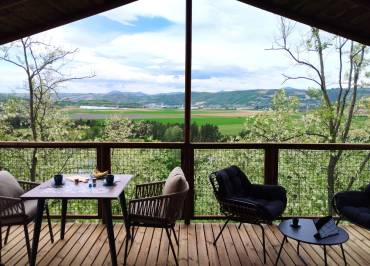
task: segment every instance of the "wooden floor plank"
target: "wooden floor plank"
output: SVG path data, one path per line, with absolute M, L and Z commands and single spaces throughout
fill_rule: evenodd
M 137 227 L 135 231 L 135 237 L 133 242 L 129 244 L 132 246 L 130 248 L 128 257 L 127 261 L 127 265 L 135 265 L 141 246 L 143 242 L 144 235 L 147 228 L 143 227 Z
M 150 249 L 147 256 L 146 265 L 148 265 L 148 266 L 157 264 L 157 260 L 159 252 L 161 240 L 162 233 L 162 229 L 158 228 L 155 228 L 154 231 L 150 247 Z
M 229 226 L 233 226 L 232 225 L 231 223 L 228 227 L 226 227 L 221 236 L 224 240 L 226 248 L 229 258 L 230 262 L 232 266 L 241 265 L 241 261 L 238 255 L 235 244 L 232 239 L 230 233 L 228 229 Z M 220 224 L 220 228 L 221 230 L 221 226 Z
M 199 265 L 210 265 L 209 262 L 210 256 L 208 256 L 207 252 L 207 248 L 206 239 L 204 231 L 204 225 L 199 223 L 195 225 L 195 230 L 197 241 L 197 250 Z
M 108 238 L 107 236 L 102 247 L 100 251 L 96 257 L 93 263 L 93 265 L 97 265 L 99 266 L 104 265 L 104 264 L 106 260 L 107 265 L 111 265 L 111 258 L 109 246 Z M 117 238 L 120 234 L 121 231 L 123 227 L 122 225 L 116 224 L 113 229 L 114 234 L 115 238 L 116 248 L 116 254 L 117 252 Z
M 68 255 L 61 261 L 59 265 L 66 266 L 71 265 L 71 264 L 73 260 L 76 256 L 79 256 L 81 250 L 84 246 L 90 237 L 96 229 L 97 225 L 95 224 L 88 224 L 88 227 L 84 233 L 78 240 L 70 251 Z
M 65 229 L 65 238 L 64 240 L 58 239 L 53 245 L 53 246 L 43 257 L 37 256 L 37 260 L 36 264 L 39 265 L 53 265 L 52 263 L 53 259 L 57 257 L 58 253 L 62 250 L 64 246 L 68 244 L 70 239 L 74 237 L 73 236 L 79 228 L 80 228 L 81 224 L 71 223 L 67 223 Z
M 158 256 L 157 261 L 157 265 L 167 265 L 168 256 L 169 248 L 169 244 L 168 239 L 166 233 L 164 229 L 161 229 L 161 241 Z
M 187 242 L 188 256 L 188 260 L 189 266 L 195 266 L 199 264 L 198 258 L 197 247 L 196 225 L 194 224 L 190 224 L 187 229 L 188 240 Z
M 263 253 L 262 236 L 262 232 L 260 228 L 256 228 L 258 229 L 258 233 L 254 230 L 253 226 L 249 224 L 243 224 L 240 229 L 244 229 L 244 233 L 248 235 L 251 240 L 255 250 L 260 259 L 261 263 L 263 263 Z M 276 261 L 277 253 L 271 246 L 271 245 L 267 240 L 266 243 L 266 250 L 270 251 L 266 253 L 266 263 L 269 265 L 274 265 L 275 261 Z M 278 265 L 283 265 L 282 261 L 278 261 Z
M 240 261 L 242 265 L 251 265 L 252 263 L 244 246 L 241 240 L 237 231 L 237 225 L 235 224 L 231 224 L 224 230 L 228 230 L 231 237 L 232 242 L 233 242 Z
M 4 252 L 2 256 L 2 262 L 8 265 L 10 260 L 15 260 L 17 255 L 22 256 L 24 256 L 24 254 L 27 254 L 25 238 L 23 227 L 22 225 L 21 227 L 22 229 L 20 235 L 19 233 L 15 239 L 10 239 L 13 241 L 9 241 L 6 246 L 5 244 L 4 251 L 8 248 L 8 252 Z M 30 240 L 31 241 L 33 234 L 33 224 L 29 224 L 28 227 L 29 234 Z M 42 229 L 46 226 L 44 225 L 43 224 Z
M 219 266 L 220 264 L 218 257 L 216 246 L 217 245 L 213 245 L 214 239 L 212 228 L 210 224 L 197 224 L 196 227 L 197 234 L 199 265 L 204 265 Z M 205 246 L 207 248 L 204 248 L 204 244 Z M 225 263 L 226 265 L 226 261 L 225 259 Z
M 229 224 L 218 241 L 216 247 L 213 243 L 215 237 L 221 229 L 222 224 L 196 223 L 190 225 L 180 224 L 176 225 L 176 232 L 180 242 L 179 248 L 175 245 L 180 264 L 193 266 L 198 265 L 262 265 L 263 253 L 262 255 L 261 229 L 257 226 L 245 224 L 239 229 L 237 224 Z M 103 265 L 107 266 L 111 264 L 109 249 L 105 226 L 101 224 L 87 224 L 67 223 L 65 239 L 60 241 L 60 224 L 52 224 L 56 243 L 51 243 L 47 225 L 42 223 L 37 261 L 39 266 L 50 265 Z M 164 230 L 144 227 L 138 229 L 135 240 L 130 250 L 129 265 L 174 265 L 175 262 L 170 252 L 167 237 Z M 352 225 L 342 225 L 349 234 L 351 239 L 344 245 L 348 265 L 368 265 L 370 260 L 370 233 L 363 229 Z M 284 246 L 282 257 L 277 265 L 323 265 L 323 249 L 319 246 L 301 244 L 300 251 L 301 258 L 297 255 L 296 248 L 297 241 L 290 240 Z M 2 250 L 2 262 L 8 265 L 17 265 L 24 266 L 28 264 L 27 252 L 24 241 L 23 227 L 13 227 L 10 233 L 8 244 Z M 267 265 L 273 265 L 275 261 L 282 237 L 276 225 L 271 226 L 265 226 L 267 255 Z M 121 224 L 116 224 L 114 228 L 118 260 L 118 265 L 123 265 L 123 252 L 125 241 L 125 227 Z M 329 265 L 343 265 L 342 253 L 339 246 L 327 247 Z M 29 229 L 31 239 L 33 235 L 33 224 L 29 224 Z
M 139 251 L 137 260 L 135 264 L 138 265 L 145 265 L 147 260 L 148 255 L 153 238 L 154 230 L 153 228 L 147 228 L 145 231 L 144 238 L 143 238 L 141 247 Z
M 40 239 L 38 247 L 38 257 L 42 258 L 50 249 L 53 245 L 50 238 L 49 230 L 47 226 L 46 225 L 43 229 L 40 234 Z M 59 240 L 60 232 L 60 226 L 59 226 L 55 224 L 52 226 L 54 238 L 54 242 Z M 26 251 L 24 251 L 24 256 L 19 256 L 22 257 L 16 264 L 17 265 L 28 265 L 29 261 L 28 262 L 28 257 Z M 8 264 L 11 265 L 16 265 L 12 263 L 11 263 Z M 22 255 L 20 254 L 22 253 L 18 254 L 16 255 Z M 33 239 L 33 238 L 34 237 L 30 238 Z
M 180 224 L 179 227 L 179 231 L 178 238 L 179 242 L 178 253 L 178 262 L 180 266 L 188 266 L 188 226 L 184 224 Z M 176 243 L 174 238 L 172 238 L 172 242 L 174 246 L 175 247 L 176 247 Z
M 246 253 L 249 258 L 251 266 L 252 265 L 259 265 L 263 264 L 255 250 L 252 244 L 252 240 L 250 239 L 249 235 L 246 234 L 243 228 L 243 227 L 236 226 L 229 229 L 232 233 L 233 231 L 232 236 L 233 234 L 236 239 L 238 236 L 243 245 Z
M 83 264 L 86 265 L 90 265 L 92 264 L 94 259 L 95 259 L 95 255 L 89 256 L 90 252 L 94 253 L 98 252 L 99 245 L 95 245 L 99 238 L 100 237 L 106 237 L 106 231 L 104 226 L 102 226 L 98 225 L 95 230 L 90 236 L 83 247 L 82 248 L 79 252 L 77 256 L 73 259 L 71 265 L 79 265 Z M 105 236 L 100 236 L 103 235 Z

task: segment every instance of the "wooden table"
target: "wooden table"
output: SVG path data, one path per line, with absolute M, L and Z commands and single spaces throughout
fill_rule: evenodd
M 77 186 L 75 183 L 64 178 L 64 185 L 59 187 L 53 187 L 54 180 L 52 179 L 43 183 L 35 188 L 22 195 L 21 198 L 25 200 L 38 200 L 37 210 L 30 262 L 31 266 L 35 266 L 37 253 L 44 208 L 45 200 L 50 199 L 62 199 L 62 204 L 61 235 L 61 239 L 64 239 L 65 226 L 67 209 L 67 201 L 76 199 L 81 200 L 94 200 L 94 199 L 102 201 L 102 211 L 105 216 L 107 232 L 109 243 L 112 265 L 117 265 L 115 241 L 112 219 L 111 199 L 118 199 L 120 202 L 126 227 L 126 233 L 129 239 L 130 237 L 130 231 L 128 227 L 126 202 L 124 189 L 133 176 L 131 175 L 115 175 L 115 186 L 103 186 L 104 180 L 97 180 L 97 184 L 96 187 L 89 188 L 88 183 L 79 183 Z

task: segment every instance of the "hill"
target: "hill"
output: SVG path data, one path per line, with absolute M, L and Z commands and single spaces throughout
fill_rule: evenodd
M 160 107 L 175 108 L 183 107 L 184 101 L 184 93 L 163 93 L 151 95 L 140 92 L 130 92 L 112 91 L 108 93 L 62 93 L 58 94 L 57 104 L 61 106 L 103 106 L 126 107 L 139 107 L 156 108 Z M 262 89 L 254 89 L 256 90 L 233 91 L 207 92 L 192 92 L 192 104 L 193 108 L 240 108 L 256 110 L 261 109 L 266 109 L 270 107 L 272 98 L 276 93 L 278 89 L 272 89 L 268 90 Z M 300 101 L 300 109 L 313 108 L 318 107 L 320 103 L 318 100 L 310 98 L 307 94 L 307 91 L 288 87 L 284 89 L 288 95 L 298 97 Z M 370 97 L 370 88 L 358 89 L 358 98 Z M 12 96 L 25 98 L 28 95 L 22 94 L 0 94 L 0 101 Z M 335 100 L 338 94 L 339 89 L 331 89 L 328 91 L 330 99 Z

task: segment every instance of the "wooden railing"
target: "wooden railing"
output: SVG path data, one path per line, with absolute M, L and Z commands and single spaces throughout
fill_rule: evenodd
M 181 150 L 181 165 L 187 177 L 190 187 L 189 194 L 185 205 L 184 218 L 187 223 L 192 219 L 197 218 L 218 218 L 221 216 L 207 215 L 195 215 L 195 182 L 194 178 L 195 164 L 195 151 L 200 150 L 264 150 L 263 168 L 265 184 L 279 184 L 279 152 L 286 150 L 313 151 L 329 151 L 346 150 L 353 151 L 358 150 L 370 152 L 370 144 L 299 144 L 277 143 L 165 143 L 161 142 L 147 143 L 123 143 L 101 142 L 0 142 L 0 150 L 13 149 L 96 149 L 96 164 L 99 170 L 112 170 L 112 161 L 111 159 L 112 149 L 152 149 Z M 97 216 L 90 216 L 86 215 L 82 216 L 74 215 L 73 218 L 101 218 L 100 210 Z

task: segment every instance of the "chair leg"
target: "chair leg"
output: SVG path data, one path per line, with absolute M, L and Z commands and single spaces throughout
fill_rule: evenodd
M 177 246 L 179 246 L 179 242 L 177 236 L 176 237 L 176 233 L 173 226 L 172 228 L 171 226 L 171 229 L 173 233 Z
M 129 241 L 130 239 L 126 236 L 125 250 L 124 255 L 124 264 L 122 265 L 127 265 L 128 249 Z M 131 240 L 133 243 L 133 235 L 131 235 Z
M 241 221 L 238 227 L 238 229 L 240 229 L 242 225 L 242 223 Z
M 31 260 L 31 250 L 29 237 L 28 228 L 26 223 L 24 223 L 24 231 L 26 244 L 28 257 L 29 259 L 30 262 Z
M 342 218 L 340 215 L 336 223 L 336 225 L 338 225 Z
M 165 228 L 169 242 L 171 249 L 173 255 L 177 266 L 179 265 L 177 259 L 175 250 L 171 239 L 170 232 L 168 228 Z
M 262 231 L 263 249 L 264 263 L 266 263 L 266 257 L 265 242 L 265 234 L 264 227 L 260 224 L 258 225 L 261 227 Z
M 221 230 L 217 236 L 214 242 L 213 241 L 213 245 L 216 245 L 217 240 L 218 240 L 226 226 L 230 220 L 230 218 L 228 218 L 223 226 Z
M 50 215 L 48 205 L 46 202 L 45 206 L 45 210 L 47 218 L 47 220 L 49 231 L 51 242 L 51 243 L 55 243 L 54 242 L 53 232 L 50 219 Z
M 2 255 L 1 257 L 2 245 L 2 226 L 0 222 L 0 265 L 1 263 L 1 259 Z
M 4 241 L 4 245 L 6 245 L 8 240 L 9 235 L 11 226 L 8 226 L 7 229 Z

